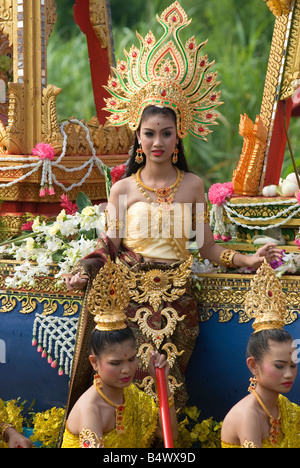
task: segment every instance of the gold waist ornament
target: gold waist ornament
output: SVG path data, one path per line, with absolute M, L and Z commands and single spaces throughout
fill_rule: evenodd
M 191 273 L 191 269 L 193 262 L 192 254 L 187 260 L 179 265 L 178 268 L 160 269 L 152 269 L 148 271 L 143 271 L 143 270 L 135 272 L 131 269 L 129 279 L 130 295 L 132 300 L 140 304 L 148 302 L 153 308 L 155 312 L 157 312 L 162 302 L 162 301 L 173 302 L 185 293 L 187 281 Z

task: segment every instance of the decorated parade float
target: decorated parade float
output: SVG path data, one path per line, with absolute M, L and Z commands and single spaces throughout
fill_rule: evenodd
M 55 2 L 51 0 L 28 2 L 24 0 L 5 0 L 0 9 L 0 56 L 4 64 L 0 77 L 7 85 L 7 96 L 0 104 L 0 185 L 1 215 L 0 238 L 1 242 L 0 347 L 0 399 L 7 400 L 19 398 L 34 403 L 35 410 L 41 412 L 66 405 L 68 386 L 77 326 L 83 295 L 66 289 L 62 274 L 70 272 L 77 261 L 95 249 L 97 238 L 104 229 L 104 211 L 110 184 L 123 175 L 133 135 L 125 129 L 105 126 L 106 114 L 103 110 L 103 98 L 107 96 L 102 86 L 106 84 L 114 60 L 111 33 L 109 4 L 104 0 L 74 0 L 74 19 L 86 36 L 89 54 L 94 97 L 97 115 L 88 122 L 71 118 L 59 125 L 56 112 L 56 100 L 63 91 L 47 81 L 47 42 L 56 20 Z M 211 226 L 217 241 L 241 252 L 254 253 L 260 245 L 269 241 L 276 242 L 285 252 L 282 263 L 274 266 L 286 294 L 289 315 L 287 329 L 296 340 L 300 335 L 298 323 L 300 257 L 297 244 L 300 219 L 299 177 L 295 174 L 284 181 L 280 179 L 284 154 L 287 146 L 294 161 L 288 133 L 290 119 L 299 116 L 297 92 L 300 66 L 299 38 L 300 34 L 300 0 L 270 0 L 266 3 L 276 18 L 261 108 L 255 120 L 246 115 L 241 116 L 239 132 L 243 139 L 240 160 L 229 183 L 214 185 L 209 191 Z M 243 303 L 254 272 L 222 269 L 203 261 L 194 252 L 193 287 L 199 306 L 200 332 L 186 375 L 190 406 L 200 409 L 200 419 L 211 418 L 220 422 L 234 403 L 247 393 L 249 375 L 245 363 L 244 351 L 251 332 L 251 319 L 244 314 Z M 300 385 L 297 381 L 290 395 L 291 400 L 300 405 Z

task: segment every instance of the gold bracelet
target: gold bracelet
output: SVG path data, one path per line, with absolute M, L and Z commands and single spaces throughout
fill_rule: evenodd
M 236 253 L 237 255 L 237 251 L 229 249 L 225 249 L 222 253 L 220 257 L 220 265 L 226 267 L 230 268 L 234 268 L 235 266 L 233 263 L 233 259 L 235 255 Z
M 14 428 L 13 424 L 7 423 L 2 422 L 1 424 L 0 422 L 0 440 L 7 442 L 6 432 L 8 428 Z
M 99 439 L 96 434 L 92 431 L 88 429 L 84 429 L 80 432 L 79 437 L 79 442 L 80 448 L 105 448 L 104 441 L 102 437 Z
M 105 225 L 104 229 L 106 233 L 109 230 L 114 230 L 118 231 L 124 228 L 124 222 L 118 219 L 112 219 L 112 221 L 109 217 L 107 210 L 105 212 Z
M 205 224 L 209 224 L 210 220 L 210 215 L 208 210 L 202 213 L 194 214 L 192 217 L 192 221 L 198 224 L 204 223 Z

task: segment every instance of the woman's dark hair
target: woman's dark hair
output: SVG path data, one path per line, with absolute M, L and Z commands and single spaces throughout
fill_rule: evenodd
M 143 120 L 151 116 L 160 114 L 166 116 L 172 117 L 176 125 L 176 116 L 175 112 L 171 109 L 167 107 L 159 107 L 152 105 L 145 108 L 142 115 L 140 124 L 139 129 Z M 132 154 L 127 165 L 125 177 L 128 177 L 137 172 L 142 165 L 135 162 L 136 152 L 139 147 L 137 136 L 135 136 L 135 140 L 133 148 Z M 181 170 L 186 172 L 190 172 L 188 166 L 184 153 L 184 149 L 182 140 L 180 138 L 177 145 L 178 151 L 178 161 L 174 166 Z M 143 153 L 144 163 L 146 156 Z
M 134 335 L 132 331 L 129 327 L 119 330 L 107 331 L 100 331 L 95 328 L 91 334 L 89 342 L 90 352 L 94 354 L 94 355 L 98 357 L 104 352 L 111 346 L 122 343 L 128 340 L 132 340 L 135 346 L 135 340 Z
M 247 358 L 253 356 L 256 362 L 261 362 L 265 354 L 269 351 L 270 347 L 270 340 L 277 343 L 281 343 L 289 341 L 293 341 L 293 339 L 287 331 L 279 329 L 275 329 L 271 330 L 263 330 L 259 332 L 252 334 L 248 342 L 246 354 Z

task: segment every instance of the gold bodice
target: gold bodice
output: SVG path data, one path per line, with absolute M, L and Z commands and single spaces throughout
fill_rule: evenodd
M 125 430 L 124 434 L 120 434 L 114 429 L 103 435 L 105 448 L 149 448 L 154 437 L 158 422 L 158 408 L 153 398 L 149 395 L 139 389 L 132 384 L 124 389 L 124 396 L 125 406 L 123 419 Z M 79 440 L 79 436 L 71 433 L 66 425 L 63 439 L 62 448 L 80 448 Z
M 180 203 L 174 203 L 166 210 L 162 209 L 159 205 L 140 201 L 129 206 L 127 210 L 126 229 L 125 236 L 122 243 L 127 247 L 147 258 L 165 260 L 182 261 L 187 259 L 190 255 L 189 248 L 189 240 L 192 228 L 192 208 L 190 204 Z
M 276 446 L 271 445 L 269 439 L 263 440 L 262 443 L 262 448 L 300 448 L 300 408 L 297 404 L 290 402 L 287 398 L 282 395 L 279 395 L 278 403 L 280 408 L 281 418 L 280 423 L 281 435 Z M 222 440 L 222 448 L 241 448 L 241 446 L 228 443 Z

